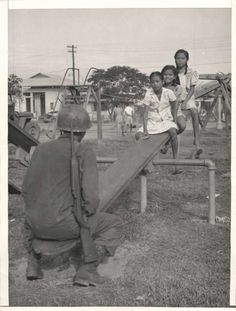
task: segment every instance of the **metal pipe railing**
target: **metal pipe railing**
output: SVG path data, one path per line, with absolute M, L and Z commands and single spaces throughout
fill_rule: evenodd
M 160 159 L 152 161 L 153 165 L 168 165 L 199 166 L 203 166 L 208 168 L 208 178 L 209 198 L 209 217 L 208 219 L 210 224 L 215 224 L 215 173 L 216 167 L 213 161 L 209 159 L 198 160 L 186 159 Z
M 159 159 L 152 161 L 153 165 L 163 165 L 194 166 L 203 166 L 208 168 L 208 177 L 209 199 L 209 213 L 208 220 L 210 224 L 214 225 L 215 223 L 215 215 L 216 217 L 215 208 L 215 172 L 216 168 L 215 164 L 212 160 L 208 159 L 198 160 L 200 159 Z M 97 163 L 105 163 L 109 164 L 114 163 L 117 159 L 118 158 L 108 157 L 97 157 Z
M 117 158 L 109 157 L 97 157 L 96 159 L 97 163 L 111 164 L 115 162 L 116 160 L 117 162 Z

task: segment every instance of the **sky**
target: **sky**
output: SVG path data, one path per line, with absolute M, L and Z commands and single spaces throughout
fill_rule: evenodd
M 114 65 L 123 65 L 134 67 L 147 74 L 155 70 L 160 70 L 167 64 L 174 64 L 174 52 L 182 47 L 190 52 L 189 66 L 195 69 L 200 73 L 215 73 L 220 71 L 227 73 L 231 71 L 231 10 L 222 8 L 201 9 L 197 8 L 193 9 L 157 9 L 81 9 L 9 10 L 9 74 L 13 73 L 23 78 L 27 78 L 39 72 L 62 76 L 66 68 L 72 65 L 72 54 L 67 52 L 67 45 L 73 44 L 78 47 L 75 56 L 76 67 L 80 68 L 82 83 L 90 67 L 103 68 L 105 69 Z

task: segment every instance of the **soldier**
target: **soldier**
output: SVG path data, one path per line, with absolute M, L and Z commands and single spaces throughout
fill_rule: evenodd
M 74 284 L 83 286 L 96 285 L 102 281 L 96 269 L 98 262 L 98 257 L 92 241 L 103 247 L 108 256 L 114 255 L 115 250 L 119 243 L 119 233 L 120 219 L 116 216 L 111 214 L 96 212 L 99 203 L 98 188 L 98 174 L 95 154 L 91 148 L 81 142 L 87 130 L 91 125 L 87 111 L 78 104 L 67 104 L 62 106 L 58 116 L 58 127 L 61 131 L 61 136 L 56 140 L 41 144 L 36 149 L 32 157 L 31 162 L 23 182 L 23 196 L 25 204 L 25 210 L 26 220 L 25 224 L 26 234 L 26 247 L 29 255 L 26 276 L 28 280 L 39 279 L 43 277 L 40 261 L 40 256 L 34 251 L 33 240 L 46 240 L 61 241 L 80 240 L 82 244 L 83 257 L 84 263 L 77 271 L 74 278 Z M 74 183 L 70 177 L 74 175 L 79 176 L 78 185 Z M 73 196 L 73 190 L 81 199 L 77 202 Z M 73 155 L 77 161 L 71 162 Z M 72 165 L 78 162 L 77 169 Z

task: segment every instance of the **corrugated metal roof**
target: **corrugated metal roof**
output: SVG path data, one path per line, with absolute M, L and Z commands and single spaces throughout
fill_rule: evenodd
M 25 87 L 51 87 L 60 86 L 63 78 L 59 76 L 42 74 L 43 73 L 39 73 L 27 79 L 24 79 L 22 83 L 22 86 Z M 64 86 L 68 86 L 73 85 L 73 84 L 72 80 L 66 79 L 65 80 L 63 84 Z

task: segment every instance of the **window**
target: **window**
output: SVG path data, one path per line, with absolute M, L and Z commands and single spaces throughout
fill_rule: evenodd
M 30 93 L 28 92 L 22 94 L 25 96 L 30 96 Z
M 53 110 L 54 106 L 54 103 L 52 101 L 50 104 L 50 110 Z
M 27 112 L 31 112 L 31 99 L 30 98 L 26 98 L 26 110 Z

